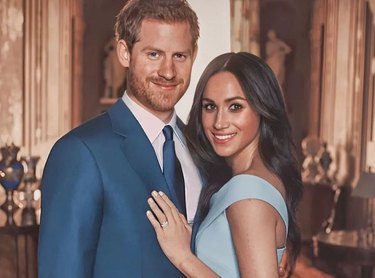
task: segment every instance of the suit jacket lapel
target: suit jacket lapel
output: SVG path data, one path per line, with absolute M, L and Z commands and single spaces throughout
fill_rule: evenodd
M 197 222 L 195 220 L 192 228 L 191 245 L 191 249 L 194 254 L 195 254 L 196 237 L 197 234 L 199 229 L 200 223 L 201 222 Z M 194 218 L 197 219 L 197 216 Z
M 149 191 L 154 190 L 161 190 L 168 193 L 167 185 L 159 165 L 156 155 L 152 146 L 142 128 L 138 122 L 123 101 L 120 99 L 107 111 L 111 119 L 113 131 L 124 138 L 121 145 L 121 149 L 129 163 L 138 174 L 144 182 Z M 195 249 L 195 238 L 199 228 L 199 221 L 193 225 L 191 247 L 194 252 Z M 183 131 L 184 125 L 178 117 L 177 124 L 180 130 Z M 205 185 L 205 179 L 202 177 L 202 184 Z M 182 135 L 181 138 L 185 138 Z
M 167 186 L 154 150 L 144 131 L 123 101 L 120 98 L 110 109 L 108 112 L 112 122 L 113 131 L 123 137 L 123 141 L 121 145 L 121 149 L 132 168 L 136 171 L 150 191 L 153 190 L 161 190 L 166 192 Z

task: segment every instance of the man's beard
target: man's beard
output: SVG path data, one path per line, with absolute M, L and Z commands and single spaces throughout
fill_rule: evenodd
M 170 81 L 168 81 L 162 78 L 148 77 L 143 81 L 139 79 L 133 74 L 129 70 L 128 79 L 128 87 L 129 93 L 135 97 L 142 105 L 151 110 L 161 112 L 165 112 L 173 110 L 175 105 L 179 100 L 183 96 L 185 88 L 183 85 L 183 80 L 181 79 Z M 171 92 L 161 92 L 161 90 L 153 89 L 150 88 L 150 84 L 154 82 L 158 84 L 173 85 L 177 85 L 175 91 Z

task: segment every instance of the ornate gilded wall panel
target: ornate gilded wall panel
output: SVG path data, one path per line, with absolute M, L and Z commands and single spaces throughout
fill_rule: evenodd
M 326 32 L 325 21 L 326 6 L 324 0 L 318 0 L 314 2 L 312 16 L 312 22 L 310 35 L 311 57 L 311 64 L 310 87 L 309 127 L 308 136 L 315 136 L 319 137 L 321 130 L 321 124 L 320 120 L 321 116 L 322 88 L 323 70 L 322 72 L 324 54 L 325 32 Z
M 367 145 L 368 139 L 365 131 L 370 129 L 364 126 L 364 120 L 367 124 L 368 113 L 365 106 L 368 102 L 364 97 L 371 87 L 368 79 L 371 57 L 366 57 L 366 50 L 370 41 L 366 25 L 366 10 L 369 2 L 365 0 L 316 0 L 313 18 L 312 34 L 313 56 L 311 82 L 312 96 L 314 105 L 312 107 L 311 134 L 318 134 L 323 141 L 327 141 L 331 148 L 335 162 L 331 171 L 336 173 L 346 171 L 346 179 L 352 183 L 363 168 L 366 152 L 363 147 Z M 319 41 L 319 32 L 321 36 Z
M 365 7 L 364 33 L 363 35 L 365 43 L 364 48 L 364 65 L 363 70 L 364 74 L 363 95 L 362 124 L 362 133 L 361 144 L 361 155 L 362 159 L 360 162 L 361 169 L 369 170 L 375 173 L 375 14 L 374 16 L 375 1 L 372 1 L 372 3 L 368 2 Z
M 334 109 L 332 109 L 332 104 L 334 104 L 334 96 L 336 84 L 335 82 L 336 78 L 336 69 L 337 47 L 337 37 L 338 15 L 337 17 L 338 9 L 338 0 L 331 0 L 329 1 L 325 0 L 325 30 L 323 52 L 324 50 L 324 59 L 322 69 L 323 73 L 322 84 L 322 91 L 324 95 L 321 102 L 321 122 L 326 123 L 334 123 L 333 115 Z M 328 141 L 332 141 L 331 127 L 326 124 L 321 124 L 320 134 L 323 139 Z
M 52 145 L 61 135 L 71 129 L 74 115 L 75 121 L 79 121 L 78 112 L 73 110 L 73 106 L 79 109 L 77 102 L 80 98 L 72 96 L 79 93 L 79 77 L 72 75 L 76 72 L 80 72 L 81 63 L 78 56 L 74 62 L 74 53 L 79 51 L 82 43 L 78 40 L 73 44 L 73 38 L 82 36 L 81 20 L 75 16 L 81 16 L 81 1 L 67 0 L 28 0 L 25 9 L 27 15 L 26 19 L 25 46 L 25 89 L 27 93 L 25 97 L 25 123 L 25 144 L 28 152 L 42 156 L 40 172 L 43 166 Z M 73 80 L 77 80 L 75 88 L 73 86 Z
M 80 110 L 77 94 L 80 94 L 81 60 L 79 56 L 81 52 L 82 39 L 78 39 L 73 44 L 73 38 L 82 38 L 83 27 L 82 20 L 82 0 L 8 0 L 0 2 L 0 146 L 12 142 L 21 147 L 20 155 L 37 155 L 41 157 L 37 170 L 37 178 L 41 177 L 42 170 L 48 154 L 54 142 L 72 127 L 73 115 L 76 123 L 79 119 L 79 111 L 73 111 L 74 106 L 76 110 Z M 4 193 L 0 186 L 0 203 L 3 203 Z M 0 213 L 0 225 L 2 224 L 4 215 Z
M 13 142 L 21 146 L 24 142 L 23 125 L 23 96 L 24 92 L 23 73 L 23 42 L 24 36 L 23 29 L 24 23 L 23 4 L 23 0 L 10 0 L 6 1 L 1 1 L 0 6 L 0 144 Z
M 259 4 L 259 0 L 231 0 L 231 48 L 233 52 L 246 51 L 254 54 L 260 56 L 259 31 L 259 15 L 260 11 Z

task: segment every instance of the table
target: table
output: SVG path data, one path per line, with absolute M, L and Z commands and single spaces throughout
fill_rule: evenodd
M 333 186 L 322 184 L 312 184 L 304 183 L 304 194 L 299 206 L 298 219 L 302 235 L 303 242 L 310 244 L 313 236 L 319 232 L 332 229 L 340 229 L 344 227 L 343 223 L 344 221 L 343 217 L 344 211 L 344 199 L 346 192 L 340 188 L 337 188 Z
M 0 226 L 0 243 L 2 247 L 4 247 L 5 254 L 0 254 L 4 260 L 0 260 L 6 265 L 1 265 L 1 267 L 4 277 L 31 278 L 37 277 L 37 247 L 39 226 L 35 225 L 36 226 Z
M 314 244 L 314 252 L 315 256 L 328 262 L 339 263 L 343 263 L 357 265 L 361 267 L 361 278 L 372 278 L 373 269 L 375 265 L 375 239 L 374 235 L 363 230 L 336 230 L 328 234 L 324 233 L 319 233 L 313 238 Z

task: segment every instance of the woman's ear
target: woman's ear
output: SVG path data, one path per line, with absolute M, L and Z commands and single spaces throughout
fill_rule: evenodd
M 123 40 L 119 40 L 117 43 L 117 53 L 118 59 L 120 63 L 123 67 L 129 67 L 130 54 L 126 42 Z

